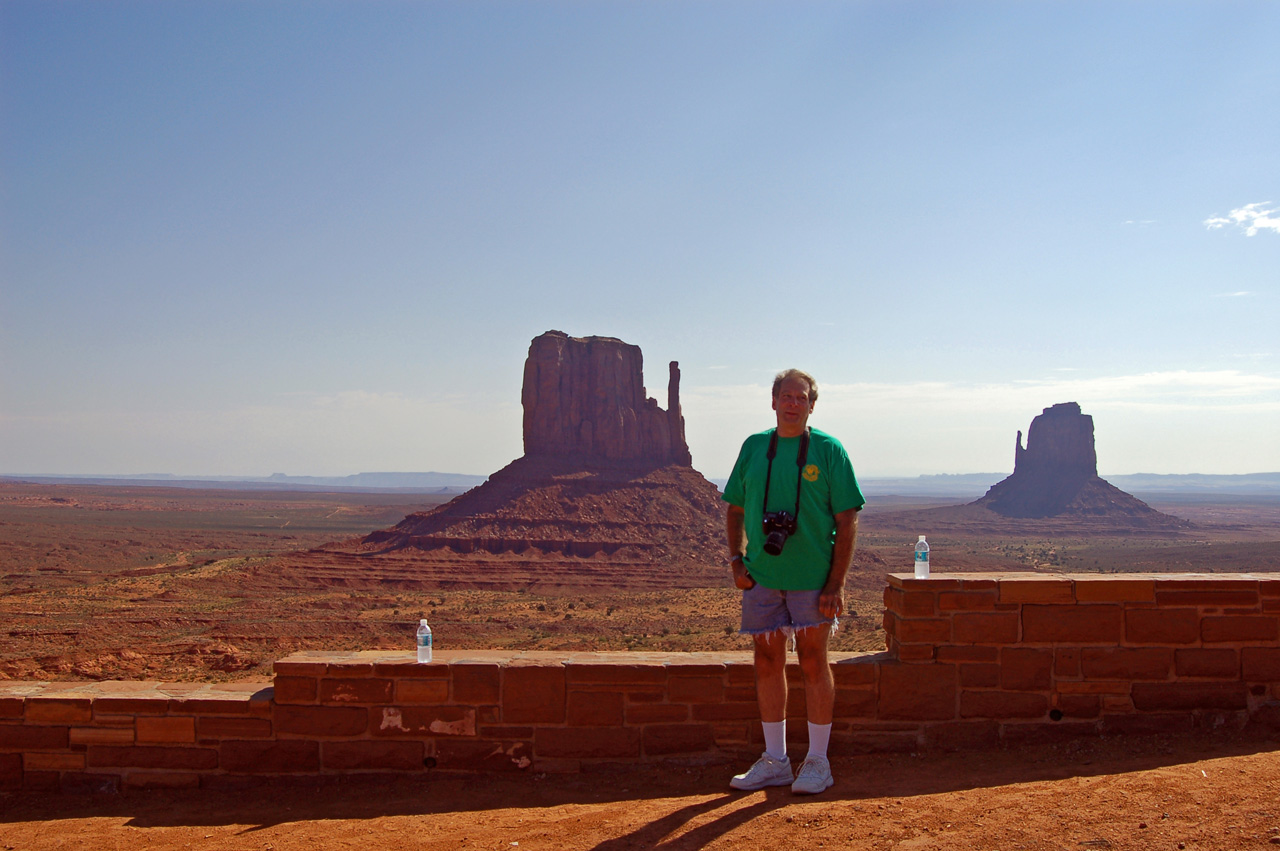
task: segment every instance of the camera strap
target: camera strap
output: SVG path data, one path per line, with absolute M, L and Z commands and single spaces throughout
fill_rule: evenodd
M 797 469 L 796 501 L 795 505 L 794 518 L 798 521 L 800 506 L 800 492 L 803 470 L 807 462 L 807 455 L 810 433 L 807 426 L 801 437 L 796 459 Z M 766 476 L 766 483 L 762 506 L 762 511 L 768 512 L 768 498 L 771 479 L 772 465 L 776 453 L 779 438 L 776 427 L 772 432 L 766 455 L 768 461 Z

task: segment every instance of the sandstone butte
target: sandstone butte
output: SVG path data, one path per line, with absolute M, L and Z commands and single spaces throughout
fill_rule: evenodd
M 655 589 L 702 587 L 723 580 L 723 511 L 718 489 L 692 467 L 679 400 L 679 364 L 670 362 L 666 410 L 645 393 L 641 348 L 611 337 L 573 337 L 551 330 L 533 339 L 525 364 L 522 394 L 524 455 L 490 476 L 486 482 L 434 510 L 412 514 L 395 526 L 355 539 L 334 543 L 289 560 L 289 568 L 304 570 L 309 581 L 339 584 L 374 581 L 391 586 L 551 590 L 630 587 Z
M 932 535 L 1117 535 L 1147 537 L 1164 537 L 1194 530 L 1196 525 L 1156 510 L 1098 476 L 1092 416 L 1083 414 L 1078 403 L 1070 402 L 1050 406 L 1032 420 L 1025 449 L 1021 430 L 1016 435 L 1014 473 L 991 487 L 983 497 L 968 504 L 876 514 L 873 529 L 878 533 L 918 534 L 926 530 Z
M 1186 522 L 1157 511 L 1140 500 L 1108 483 L 1098 475 L 1093 419 L 1082 412 L 1078 403 L 1068 402 L 1047 407 L 1032 422 L 1028 432 L 1026 449 L 1022 445 L 1022 431 L 1018 432 L 1015 447 L 1015 466 L 1013 474 L 991 487 L 987 494 L 974 504 L 1009 518 L 1089 517 L 1117 519 L 1151 528 L 1186 528 Z

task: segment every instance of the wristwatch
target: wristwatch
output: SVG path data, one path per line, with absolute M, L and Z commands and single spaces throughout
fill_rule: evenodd
M 743 561 L 743 556 L 739 554 L 737 555 L 731 555 L 727 560 L 727 562 L 731 567 L 735 561 L 736 562 Z

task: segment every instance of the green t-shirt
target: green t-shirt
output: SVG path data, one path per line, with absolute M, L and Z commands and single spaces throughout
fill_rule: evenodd
M 865 505 L 848 455 L 838 439 L 811 427 L 807 459 L 800 488 L 800 507 L 796 534 L 790 535 L 778 557 L 762 551 L 766 536 L 761 525 L 765 510 L 796 512 L 797 464 L 800 438 L 780 438 L 772 466 L 768 506 L 763 506 L 766 472 L 768 468 L 767 450 L 774 429 L 751 435 L 744 442 L 721 499 L 744 509 L 747 546 L 743 559 L 753 579 L 767 588 L 782 590 L 820 590 L 824 585 L 830 570 L 836 530 L 835 514 Z

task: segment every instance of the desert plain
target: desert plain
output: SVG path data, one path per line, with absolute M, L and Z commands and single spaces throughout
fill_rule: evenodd
M 794 799 L 786 789 L 730 796 L 724 785 L 737 766 L 711 761 L 596 770 L 582 775 L 484 779 L 443 775 L 426 779 L 286 786 L 266 796 L 231 790 L 195 793 L 148 791 L 109 797 L 0 794 L 0 847 L 401 848 L 793 848 L 1245 848 L 1280 847 L 1280 741 L 1267 732 L 1223 730 L 1198 736 L 1103 739 L 970 754 L 839 755 L 833 761 L 838 784 L 818 799 Z M 432 494 L 248 491 L 2 482 L 0 497 L 0 678 L 39 680 L 145 679 L 175 681 L 268 680 L 273 660 L 299 649 L 410 648 L 417 618 L 429 617 L 439 646 L 580 650 L 748 649 L 747 640 L 736 634 L 736 595 L 716 570 L 693 571 L 679 588 L 655 588 L 640 571 L 577 587 L 476 587 L 463 572 L 448 583 L 315 571 L 317 547 L 394 525 L 449 498 Z M 985 523 L 946 512 L 957 500 L 874 497 L 861 522 L 858 559 L 847 586 L 847 613 L 833 643 L 838 649 L 880 650 L 883 574 L 907 569 L 916 534 L 929 534 L 935 573 L 1009 569 L 1051 572 L 1255 572 L 1280 570 L 1280 497 L 1166 495 L 1146 498 L 1153 507 L 1194 524 L 1179 532 L 1137 533 L 1045 521 Z
M 428 617 L 438 647 L 658 651 L 750 649 L 738 632 L 736 596 L 721 566 L 711 565 L 659 582 L 644 572 L 601 565 L 604 576 L 576 587 L 528 582 L 504 587 L 491 571 L 481 578 L 460 558 L 457 573 L 442 575 L 438 565 L 418 582 L 410 565 L 396 572 L 330 567 L 321 545 L 392 526 L 408 514 L 438 506 L 449 496 L 404 493 L 237 491 L 149 487 L 0 483 L 0 677 L 53 680 L 146 679 L 170 681 L 268 679 L 273 661 L 299 649 L 339 650 L 411 648 L 417 620 Z M 1193 522 L 1193 528 L 1173 533 L 1091 529 L 1078 521 L 957 520 L 945 500 L 873 497 L 860 522 L 858 553 L 846 586 L 846 613 L 832 643 L 839 650 L 883 650 L 881 615 L 885 573 L 908 570 L 916 534 L 929 535 L 934 573 L 1011 569 L 1050 572 L 1235 572 L 1280 570 L 1280 497 L 1205 496 L 1152 499 L 1156 508 Z

